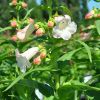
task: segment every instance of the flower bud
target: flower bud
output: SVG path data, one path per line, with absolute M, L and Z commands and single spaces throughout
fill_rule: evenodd
M 17 36 L 15 35 L 14 34 L 11 38 L 11 40 L 16 41 L 17 41 Z
M 22 3 L 22 7 L 25 8 L 27 7 L 27 3 L 23 2 Z
M 48 27 L 51 28 L 54 26 L 54 22 L 50 21 L 48 21 Z
M 46 58 L 46 52 L 42 52 L 40 55 L 41 60 L 42 59 Z
M 34 27 L 36 30 L 40 27 L 39 26 L 38 24 L 35 24 Z
M 36 32 L 37 37 L 38 36 L 42 36 L 44 34 L 44 30 L 41 28 L 39 28 Z
M 29 18 L 29 23 L 34 23 L 34 20 L 31 18 Z
M 41 61 L 40 57 L 38 57 L 34 59 L 33 62 L 34 64 L 38 65 L 42 62 Z
M 95 13 L 93 9 L 92 11 L 91 11 L 85 15 L 85 19 L 89 19 L 93 18 L 94 13 Z
M 16 27 L 17 26 L 17 22 L 16 21 L 12 21 L 11 24 L 12 27 Z
M 17 0 L 12 0 L 12 5 L 16 6 L 17 4 Z

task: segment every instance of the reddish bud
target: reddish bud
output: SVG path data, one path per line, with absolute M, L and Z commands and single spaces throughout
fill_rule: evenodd
M 11 40 L 16 41 L 17 41 L 17 36 L 15 35 L 14 34 L 11 38 Z
M 38 65 L 42 62 L 41 61 L 40 57 L 38 57 L 34 59 L 33 62 L 34 64 Z
M 54 26 L 54 22 L 50 21 L 48 21 L 48 27 L 51 28 Z
M 22 3 L 22 7 L 25 8 L 27 7 L 27 3 L 23 2 Z
M 46 58 L 46 52 L 42 52 L 40 55 L 40 57 L 41 59 Z
M 29 23 L 34 23 L 34 20 L 31 18 L 29 18 Z
M 12 5 L 15 5 L 13 6 L 17 5 L 17 0 L 12 0 Z
M 17 22 L 16 21 L 12 21 L 11 24 L 12 27 L 16 27 L 17 26 Z
M 39 28 L 36 32 L 37 37 L 38 36 L 42 36 L 44 32 L 45 31 L 41 28 Z
M 86 14 L 85 19 L 91 19 L 92 18 L 94 14 L 94 10 L 92 10 L 92 11 Z
M 40 27 L 39 26 L 38 24 L 35 24 L 34 27 L 36 30 Z

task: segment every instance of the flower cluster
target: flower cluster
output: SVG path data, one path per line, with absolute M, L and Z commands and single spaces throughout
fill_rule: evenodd
M 27 8 L 27 6 L 28 6 L 26 2 L 19 2 L 16 0 L 12 0 L 11 5 L 15 6 L 19 5 L 23 8 Z
M 77 29 L 77 24 L 76 26 L 75 22 L 71 21 L 71 17 L 69 15 L 65 15 L 63 16 L 57 16 L 53 18 L 55 19 L 51 18 L 54 20 L 50 20 L 46 23 L 48 24 L 44 23 L 38 22 L 34 24 L 33 24 L 33 20 L 30 19 L 30 23 L 31 21 L 32 23 L 29 24 L 24 28 L 20 30 L 19 29 L 16 36 L 15 34 L 12 38 L 12 40 L 17 41 L 15 40 L 19 39 L 19 41 L 23 42 L 27 41 L 28 37 L 32 34 L 33 31 L 35 31 L 35 35 L 38 37 L 42 36 L 42 34 L 43 36 L 45 32 L 48 37 L 48 33 L 47 35 L 49 29 L 53 30 L 52 31 L 51 36 L 54 38 L 61 38 L 65 40 L 69 40 L 71 38 L 72 34 L 74 34 L 75 33 Z M 20 68 L 22 72 L 25 72 L 27 67 L 31 66 L 30 65 L 29 61 L 32 57 L 38 53 L 39 53 L 39 48 L 37 47 L 33 47 L 31 48 L 24 52 L 25 53 L 20 54 L 18 50 L 16 50 L 16 57 L 17 63 Z M 46 56 L 46 52 L 44 51 L 42 51 L 39 56 L 38 56 L 33 59 L 33 63 L 37 65 L 39 65 L 41 63 L 41 59 L 44 59 Z
M 16 18 L 14 18 L 10 20 L 10 24 L 11 28 L 19 31 L 20 28 L 26 25 L 30 24 L 34 24 L 34 19 L 33 19 L 29 17 L 28 16 L 20 20 L 19 18 L 21 16 L 19 15 L 16 16 L 20 16 Z M 13 7 L 14 7 L 13 11 L 14 9 L 17 10 L 19 13 L 19 10 L 24 9 L 23 11 L 25 11 L 25 13 L 28 5 L 27 3 L 22 1 L 12 0 L 13 1 L 9 4 Z
M 72 36 L 77 30 L 77 26 L 75 22 L 70 19 L 72 18 L 68 15 L 64 15 L 64 16 L 59 15 L 55 17 L 54 16 L 49 18 L 50 19 L 46 22 L 35 22 L 32 18 L 26 17 L 22 19 L 24 20 L 20 20 L 17 18 L 13 18 L 10 22 L 10 26 L 15 29 L 16 29 L 17 33 L 16 31 L 17 34 L 16 34 L 11 37 L 11 41 L 12 40 L 16 42 L 17 41 L 22 42 L 26 42 L 31 35 L 31 37 L 33 36 L 39 38 L 44 35 L 48 38 L 48 37 L 53 38 L 59 38 L 57 39 L 62 38 L 64 40 L 69 40 Z M 31 66 L 30 59 L 34 58 L 33 59 L 33 64 L 36 65 L 40 65 L 42 60 L 42 59 L 46 58 L 46 50 L 43 50 L 39 49 L 39 46 L 34 47 L 30 48 L 23 53 L 19 53 L 19 50 L 17 49 L 15 50 L 16 56 L 17 65 L 20 67 L 21 72 L 25 72 L 27 68 L 29 68 Z M 27 3 L 20 1 L 19 2 L 16 0 L 12 0 L 11 5 L 12 5 L 18 10 L 19 10 L 18 7 L 21 9 L 26 9 L 28 5 L 27 4 Z M 32 34 L 33 33 L 35 34 Z

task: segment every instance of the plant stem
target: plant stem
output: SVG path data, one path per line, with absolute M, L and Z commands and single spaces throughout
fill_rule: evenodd
M 75 92 L 74 99 L 77 100 L 78 100 L 77 97 L 77 90 L 75 90 Z
M 0 28 L 0 32 L 1 32 L 12 29 L 9 25 L 8 27 L 4 28 Z

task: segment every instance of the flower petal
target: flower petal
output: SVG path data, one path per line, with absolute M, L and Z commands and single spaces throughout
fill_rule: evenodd
M 18 67 L 20 68 L 21 72 L 25 73 L 26 69 L 26 67 L 30 67 L 31 65 L 29 61 L 26 57 L 19 53 L 18 49 L 15 50 L 16 55 L 16 59 Z
M 65 16 L 57 16 L 59 17 L 55 17 L 55 21 L 56 23 L 61 21 L 64 17 Z
M 33 24 L 30 24 L 28 25 L 23 29 L 18 32 L 17 31 L 17 36 L 19 40 L 24 41 L 27 39 L 30 34 L 34 31 Z
M 39 91 L 40 90 L 36 88 L 35 91 L 36 96 L 40 99 L 38 100 L 43 100 L 43 94 Z
M 71 23 L 71 17 L 68 15 L 64 15 L 65 19 L 70 23 Z
M 60 32 L 55 26 L 53 29 L 53 37 L 56 38 L 60 38 Z
M 65 40 L 69 40 L 71 37 L 71 33 L 68 31 L 64 30 L 62 34 L 60 35 L 62 39 L 63 38 Z
M 63 30 L 60 30 L 55 28 L 54 30 L 53 28 L 53 37 L 56 38 L 63 38 L 65 40 L 69 40 L 71 38 L 71 34 L 68 30 L 67 32 L 67 28 Z
M 77 30 L 77 26 L 75 22 L 71 22 L 68 26 L 67 28 L 69 32 L 70 31 L 71 34 L 74 34 Z
M 25 72 L 26 71 L 26 67 L 30 67 L 31 65 L 29 61 L 28 61 L 26 57 L 25 57 L 20 54 L 21 55 L 18 55 L 16 56 L 17 64 L 21 71 L 21 72 Z
M 25 57 L 29 60 L 35 55 L 38 53 L 39 49 L 38 47 L 33 47 L 29 49 L 23 53 L 21 55 Z

